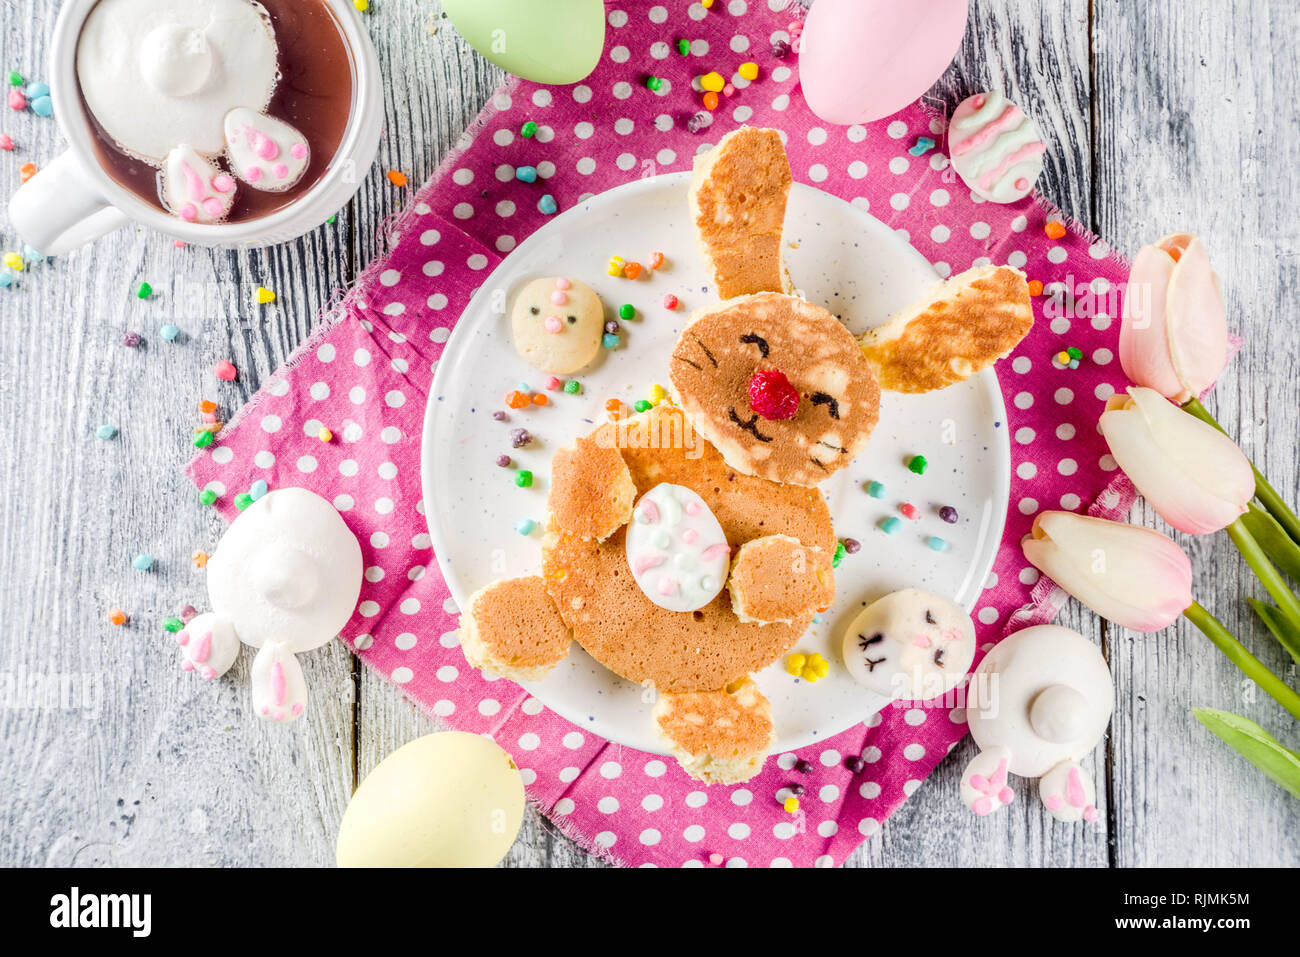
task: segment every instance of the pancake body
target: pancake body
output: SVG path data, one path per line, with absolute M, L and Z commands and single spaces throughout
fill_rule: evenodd
M 831 555 L 820 549 L 807 547 L 797 540 L 785 535 L 772 535 L 752 540 L 741 547 L 734 558 L 728 584 L 733 610 L 740 620 L 757 622 L 761 624 L 786 623 L 809 617 L 833 604 L 835 592 Z
M 715 148 L 696 158 L 689 196 L 690 212 L 701 254 L 717 286 L 719 298 L 725 299 L 766 291 L 793 291 L 783 262 L 782 237 L 786 204 L 792 181 L 789 163 L 779 135 L 776 130 L 743 127 L 725 135 Z
M 538 681 L 568 656 L 571 636 L 539 576 L 493 581 L 470 596 L 467 610 L 460 615 L 458 632 L 465 657 L 471 665 L 517 681 Z
M 746 676 L 724 690 L 680 694 L 660 693 L 653 713 L 660 735 L 690 777 L 708 784 L 734 784 L 749 780 L 761 770 L 766 754 L 774 740 L 771 706 L 750 677 Z
M 625 526 L 602 542 L 585 539 L 555 523 L 549 528 L 543 551 L 543 575 L 562 618 L 582 647 L 611 671 L 636 683 L 650 682 L 662 692 L 716 691 L 735 679 L 765 667 L 795 644 L 809 625 L 810 615 L 786 624 L 761 625 L 739 621 L 732 610 L 730 596 L 725 590 L 706 606 L 691 612 L 671 612 L 654 605 L 635 582 L 625 554 Z M 601 426 L 592 437 L 601 444 L 620 449 L 640 496 L 662 482 L 688 487 L 701 496 L 715 515 L 733 549 L 768 534 L 784 534 L 829 553 L 835 542 L 829 511 L 821 494 L 813 489 L 779 485 L 749 477 L 729 467 L 718 453 L 691 430 L 680 410 L 663 404 L 630 419 Z
M 1033 328 L 1033 310 L 1025 274 L 1009 266 L 974 267 L 934 287 L 927 295 L 890 319 L 887 323 L 861 336 L 862 351 L 874 367 L 882 389 L 904 393 L 924 393 L 959 383 L 1008 355 Z
M 572 447 L 560 449 L 552 459 L 552 487 L 548 497 L 548 508 L 551 514 L 550 524 L 557 524 L 582 538 L 602 541 L 631 519 L 636 489 L 623 458 L 616 449 L 601 446 L 590 438 L 578 438 Z
M 878 420 L 880 391 L 874 373 L 851 333 L 826 310 L 798 298 L 773 292 L 739 298 L 697 313 L 680 334 L 670 364 L 671 381 L 678 402 L 690 418 L 692 425 L 721 452 L 727 463 L 739 471 L 774 482 L 813 486 L 847 465 L 865 446 Z M 755 372 L 774 369 L 784 374 L 801 397 L 792 418 L 768 420 L 752 409 L 749 388 Z

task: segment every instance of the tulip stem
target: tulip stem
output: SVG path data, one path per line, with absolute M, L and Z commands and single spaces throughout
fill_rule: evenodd
M 1300 720 L 1300 695 L 1289 687 L 1246 649 L 1244 645 L 1201 605 L 1194 601 L 1184 612 L 1184 616 L 1201 630 L 1222 653 L 1259 687 L 1272 697 L 1295 717 Z
M 1273 598 L 1284 615 L 1300 629 L 1300 602 L 1266 554 L 1239 518 L 1226 527 L 1228 534 L 1247 563 Z
M 1251 463 L 1256 482 L 1256 496 L 1274 518 L 1283 526 L 1294 541 L 1300 544 L 1300 520 L 1277 491 L 1270 484 L 1260 470 Z M 1182 406 L 1185 411 L 1204 422 L 1227 434 L 1223 428 L 1196 398 L 1192 398 Z

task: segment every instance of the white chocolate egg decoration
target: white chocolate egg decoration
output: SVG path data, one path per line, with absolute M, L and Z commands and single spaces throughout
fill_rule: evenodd
M 891 698 L 922 701 L 947 693 L 962 681 L 972 662 L 975 649 L 975 629 L 968 614 L 948 598 L 911 588 L 890 593 L 865 607 L 849 622 L 842 639 L 842 654 L 846 668 L 854 679 L 876 693 Z
M 627 560 L 635 581 L 652 603 L 669 611 L 690 612 L 708 605 L 721 591 L 726 582 L 730 561 L 730 548 L 719 522 L 705 501 L 690 488 L 662 482 L 645 493 L 635 506 L 625 537 Z
M 336 636 L 350 618 L 360 594 L 363 559 L 358 542 L 331 503 L 303 488 L 286 488 L 266 493 L 234 520 L 207 563 L 209 598 L 214 611 L 195 617 L 176 637 L 182 648 L 182 667 L 210 680 L 228 671 L 237 656 L 239 642 L 260 649 L 252 664 L 252 696 L 255 713 L 264 720 L 288 723 L 303 714 L 309 694 L 296 654 L 316 648 Z
M 988 814 L 1009 802 L 1006 774 L 1040 778 L 1039 792 L 1045 806 L 1059 821 L 1097 820 L 1094 783 L 1078 762 L 1096 747 L 1106 729 L 1113 709 L 1114 689 L 1109 669 L 1097 646 L 1077 632 L 1060 626 L 1046 625 L 1027 628 L 1004 639 L 980 662 L 967 689 L 967 718 L 974 741 L 982 750 L 962 773 L 962 800 L 978 815 Z
M 517 292 L 511 314 L 512 334 L 516 350 L 525 361 L 541 371 L 557 375 L 572 374 L 592 362 L 600 351 L 605 321 L 603 304 L 595 292 L 583 282 L 562 277 L 534 279 Z
M 492 867 L 502 859 L 513 844 L 523 816 L 525 796 L 522 778 L 509 754 L 487 737 L 463 732 L 446 732 L 427 735 L 407 744 L 388 756 L 363 780 L 350 801 L 341 824 L 336 845 L 336 860 L 339 867 Z
M 1029 194 L 1043 169 L 1043 155 L 1046 150 L 1033 121 L 999 92 L 976 94 L 962 102 L 953 113 L 948 130 L 948 147 L 952 166 L 973 193 L 986 200 L 1002 204 L 1016 202 Z

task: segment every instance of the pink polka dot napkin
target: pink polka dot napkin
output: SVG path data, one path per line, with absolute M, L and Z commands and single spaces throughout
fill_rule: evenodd
M 798 90 L 798 57 L 774 58 L 771 43 L 787 39 L 785 1 L 700 4 L 625 1 L 609 4 L 606 50 L 598 69 L 580 85 L 548 88 L 514 79 L 498 92 L 392 230 L 393 248 L 344 299 L 340 318 L 306 342 L 188 469 L 195 484 L 219 491 L 222 514 L 234 518 L 233 497 L 261 478 L 273 487 L 305 486 L 333 501 L 362 544 L 367 573 L 358 610 L 341 635 L 360 658 L 447 726 L 491 735 L 516 757 L 533 801 L 568 835 L 609 860 L 632 866 L 827 866 L 841 862 L 910 795 L 966 731 L 961 708 L 900 705 L 801 753 L 774 755 L 758 777 L 742 786 L 705 788 L 687 778 L 672 760 L 618 746 L 562 719 L 508 680 L 487 681 L 465 662 L 455 636 L 457 610 L 438 571 L 423 516 L 455 503 L 421 500 L 419 469 L 421 426 L 430 379 L 453 327 L 475 289 L 512 248 L 548 220 L 537 205 L 549 193 L 563 210 L 631 178 L 688 169 L 695 153 L 742 123 L 784 130 L 794 177 L 860 206 L 901 232 L 945 276 L 981 262 L 1010 263 L 1062 294 L 1037 298 L 1035 329 L 1013 356 L 999 365 L 1012 448 L 1010 517 L 994 571 L 974 613 L 985 648 L 1008 631 L 1051 618 L 1062 595 L 1026 565 L 1018 545 L 1038 509 L 1062 508 L 1120 517 L 1133 501 L 1093 426 L 1105 399 L 1124 383 L 1116 358 L 1120 289 L 1128 268 L 1103 243 L 1073 230 L 1058 242 L 1043 234 L 1053 211 L 1033 198 L 1005 207 L 976 201 L 948 167 L 941 120 L 919 105 L 874 124 L 844 128 L 822 123 L 807 110 Z M 731 77 L 749 59 L 762 68 L 757 82 L 734 78 L 735 90 L 700 127 L 691 79 L 712 69 Z M 799 812 L 789 815 L 780 800 L 794 782 L 806 788 Z M 1082 350 L 1078 369 L 1057 368 L 1051 357 L 1068 346 Z M 939 148 L 917 155 L 909 152 L 921 135 L 934 138 Z M 538 182 L 517 181 L 515 169 L 535 166 Z M 855 755 L 866 763 L 856 775 L 844 766 Z M 533 139 L 520 135 L 526 120 L 539 124 Z M 792 769 L 800 757 L 813 765 L 807 774 Z M 643 83 L 650 74 L 663 80 L 656 92 Z M 334 432 L 328 444 L 316 437 L 322 425 Z M 680 38 L 691 43 L 688 57 L 677 52 Z

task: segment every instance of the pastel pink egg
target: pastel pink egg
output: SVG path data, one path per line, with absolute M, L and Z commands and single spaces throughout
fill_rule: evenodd
M 894 0 L 818 0 L 809 12 L 801 38 L 799 68 L 803 94 L 812 112 L 827 122 L 842 125 L 870 122 L 890 115 L 910 104 L 934 84 L 952 61 L 965 33 L 969 0 L 911 0 L 905 4 Z

